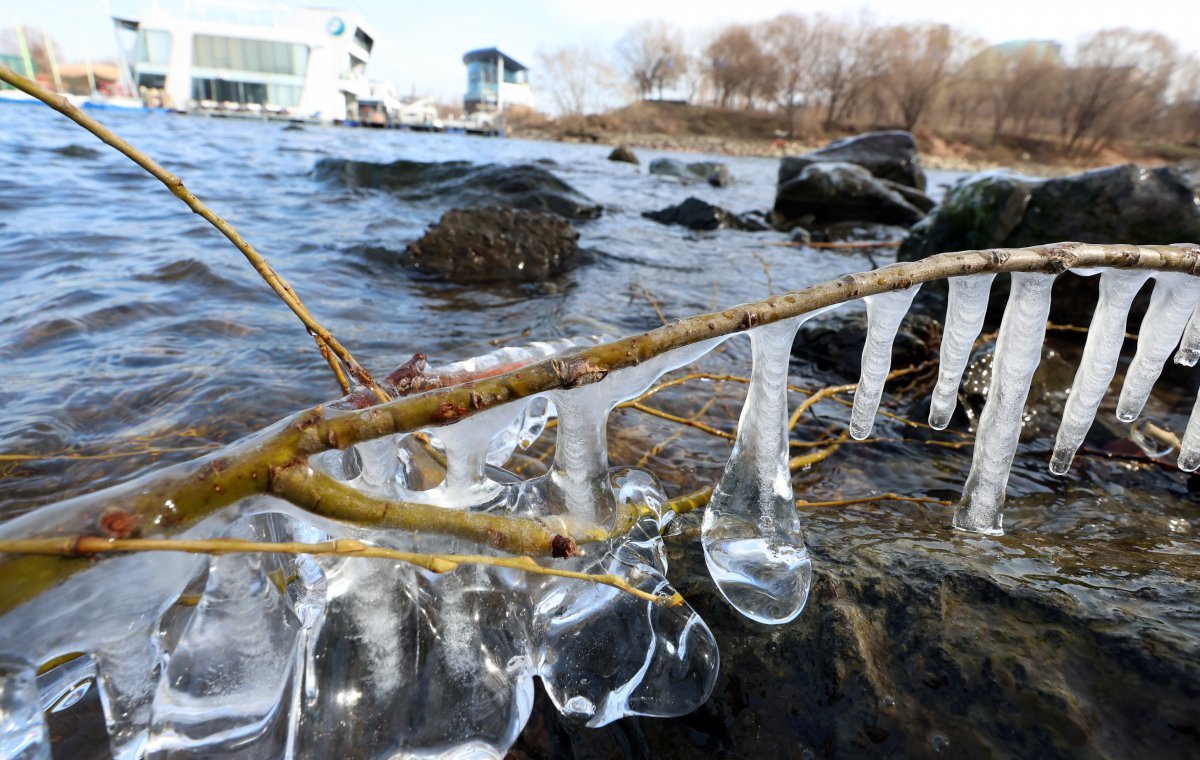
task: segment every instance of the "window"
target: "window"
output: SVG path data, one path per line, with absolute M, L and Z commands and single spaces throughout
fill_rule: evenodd
M 354 38 L 358 45 L 362 47 L 366 52 L 370 53 L 373 46 L 373 39 L 361 29 L 357 28 L 354 35 Z
M 169 63 L 171 44 L 171 35 L 168 31 L 144 29 L 139 31 L 137 40 L 136 59 L 137 63 L 165 66 Z
M 193 67 L 250 72 L 262 74 L 277 74 L 301 77 L 305 74 L 308 49 L 306 45 L 283 42 L 222 37 L 207 35 L 196 35 L 193 44 Z
M 302 90 L 302 86 L 263 83 L 259 82 L 225 80 L 216 78 L 192 78 L 192 99 L 199 101 L 214 101 L 221 103 L 255 104 L 283 108 L 295 108 L 299 106 Z

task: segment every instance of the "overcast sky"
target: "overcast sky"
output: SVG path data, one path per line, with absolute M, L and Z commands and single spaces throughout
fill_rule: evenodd
M 539 50 L 550 50 L 565 44 L 590 44 L 608 51 L 629 25 L 646 18 L 662 18 L 699 33 L 724 21 L 759 21 L 788 10 L 802 12 L 856 7 L 827 0 L 664 0 L 484 0 L 318 0 L 314 2 L 241 0 L 243 4 L 342 7 L 359 11 L 376 30 L 378 39 L 368 73 L 372 78 L 394 82 L 402 92 L 415 91 L 445 99 L 460 97 L 466 85 L 461 53 L 473 48 L 497 46 L 516 59 L 532 66 Z M 1006 0 L 987 4 L 957 0 L 905 0 L 901 2 L 870 2 L 860 5 L 876 22 L 941 21 L 996 42 L 1025 38 L 1054 39 L 1070 45 L 1081 36 L 1098 29 L 1122 25 L 1164 32 L 1186 49 L 1200 49 L 1200 4 L 1192 0 L 1099 0 L 1091 2 L 1052 0 Z M 136 15 L 138 7 L 148 8 L 155 0 L 0 0 L 0 28 L 19 23 L 48 29 L 65 49 L 68 60 L 113 59 L 114 44 L 109 18 L 114 12 Z M 163 8 L 186 0 L 156 0 Z

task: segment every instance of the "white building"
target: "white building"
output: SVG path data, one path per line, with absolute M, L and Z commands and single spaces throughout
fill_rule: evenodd
M 326 121 L 357 120 L 359 98 L 370 98 L 370 86 L 365 73 L 376 35 L 358 14 L 349 10 L 206 2 L 186 4 L 182 10 L 157 11 L 138 19 L 113 18 L 120 36 L 133 36 L 132 53 L 126 56 L 133 89 L 139 93 L 153 92 L 166 106 L 188 110 L 248 111 Z
M 477 111 L 498 112 L 515 105 L 533 108 L 534 100 L 528 77 L 527 67 L 493 47 L 470 51 L 464 55 L 463 62 L 467 66 L 468 84 L 464 102 L 465 109 L 469 114 Z

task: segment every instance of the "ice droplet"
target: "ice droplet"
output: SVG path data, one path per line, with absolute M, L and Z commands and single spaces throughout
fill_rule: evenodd
M 1002 510 L 1009 473 L 1020 435 L 1023 411 L 1033 375 L 1040 361 L 1050 303 L 1051 288 L 1056 276 L 1037 273 L 1013 273 L 1009 299 L 1004 313 L 994 354 L 993 375 L 977 431 L 970 473 L 953 520 L 954 528 L 993 535 L 1002 535 Z
M 990 289 L 995 274 L 951 278 L 949 282 L 949 294 L 946 318 L 941 344 L 938 380 L 932 395 L 928 424 L 935 429 L 942 430 L 948 426 L 956 405 L 958 390 L 975 341 L 981 332 L 986 315 Z
M 861 441 L 870 435 L 888 374 L 891 368 L 892 348 L 897 331 L 921 285 L 917 284 L 907 288 L 865 297 L 868 322 L 868 328 L 862 355 L 860 380 L 854 395 L 852 414 L 849 430 L 851 438 Z
M 702 543 L 708 571 L 725 599 L 742 614 L 761 623 L 780 624 L 794 619 L 805 606 L 811 582 L 811 563 L 803 541 L 788 468 L 787 417 L 787 380 L 792 342 L 799 327 L 814 313 L 753 329 L 750 333 L 753 367 L 747 396 L 740 416 L 737 437 L 724 471 L 706 508 L 702 524 Z

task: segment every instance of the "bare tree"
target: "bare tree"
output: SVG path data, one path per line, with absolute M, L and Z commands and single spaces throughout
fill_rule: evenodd
M 773 60 L 778 79 L 776 97 L 778 103 L 786 111 L 789 136 L 795 136 L 795 115 L 797 107 L 811 104 L 816 94 L 818 69 L 822 56 L 826 54 L 824 47 L 825 40 L 817 34 L 815 26 L 807 19 L 794 13 L 784 13 L 766 22 L 762 33 L 764 50 Z
M 616 44 L 615 51 L 621 68 L 634 84 L 643 100 L 650 98 L 656 88 L 659 99 L 663 98 L 663 89 L 677 83 L 684 74 L 687 66 L 683 35 L 680 29 L 662 20 L 647 20 L 639 23 L 628 30 Z
M 853 21 L 846 21 L 819 14 L 812 20 L 813 32 L 821 51 L 816 63 L 815 82 L 818 94 L 826 107 L 825 129 L 829 129 L 848 114 L 870 82 L 882 72 L 885 65 L 878 46 L 878 30 L 864 15 Z
M 723 28 L 706 47 L 709 76 L 717 95 L 719 105 L 724 108 L 729 107 L 737 96 L 741 97 L 745 106 L 752 109 L 756 98 L 768 99 L 773 97 L 777 82 L 777 74 L 773 61 L 763 50 L 754 29 L 748 25 L 734 24 Z
M 905 129 L 912 130 L 934 101 L 951 72 L 956 59 L 958 36 L 948 25 L 895 25 L 881 30 L 876 39 L 876 46 L 883 54 L 887 70 L 881 77 L 883 91 L 898 111 L 901 123 Z
M 1054 102 L 1063 64 L 1058 44 L 1050 41 L 1029 41 L 1016 46 L 997 46 L 989 48 L 971 59 L 966 65 L 958 78 L 958 85 L 975 93 L 980 103 L 986 105 L 990 117 L 991 143 L 996 142 L 1009 122 L 1019 125 L 1021 136 L 1028 136 L 1030 125 L 1034 117 L 1046 112 L 1049 104 Z
M 1117 28 L 1098 32 L 1085 39 L 1076 52 L 1074 65 L 1066 75 L 1063 105 L 1063 131 L 1068 151 L 1093 155 L 1123 132 L 1151 123 L 1160 115 L 1168 85 L 1178 59 L 1177 50 L 1173 42 L 1160 33 Z
M 611 103 L 621 89 L 619 77 L 609 62 L 598 50 L 583 46 L 569 45 L 550 52 L 540 51 L 536 54 L 540 70 L 538 76 L 540 89 L 548 90 L 559 112 L 565 115 L 583 115 Z

